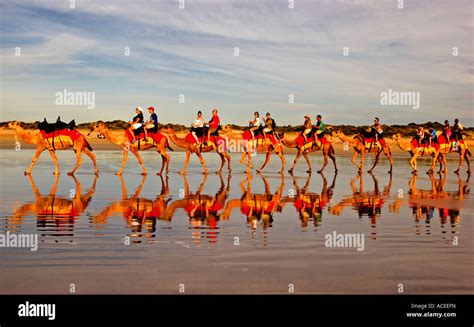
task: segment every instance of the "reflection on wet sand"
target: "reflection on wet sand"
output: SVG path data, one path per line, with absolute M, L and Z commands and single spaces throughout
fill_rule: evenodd
M 89 190 L 84 194 L 82 194 L 82 187 L 76 177 L 71 176 L 76 185 L 76 189 L 71 189 L 68 197 L 62 197 L 56 195 L 60 175 L 56 175 L 53 185 L 50 192 L 47 196 L 42 196 L 39 191 L 31 175 L 27 176 L 36 200 L 35 202 L 27 202 L 13 210 L 13 215 L 6 218 L 6 230 L 15 231 L 20 231 L 25 216 L 37 215 L 37 229 L 43 237 L 49 236 L 60 237 L 71 237 L 69 242 L 73 243 L 74 231 L 74 225 L 76 221 L 86 209 L 90 202 L 95 192 L 98 177 L 95 176 L 93 183 Z M 56 238 L 55 242 L 60 242 Z M 42 242 L 46 241 L 43 238 Z
M 155 237 L 157 220 L 171 220 L 171 217 L 166 214 L 168 209 L 168 204 L 171 199 L 169 196 L 169 190 L 168 177 L 159 176 L 161 183 L 161 192 L 154 200 L 146 198 L 139 197 L 147 178 L 145 174 L 141 182 L 132 196 L 128 197 L 127 189 L 123 177 L 119 174 L 122 190 L 122 198 L 118 201 L 112 203 L 105 207 L 102 211 L 97 214 L 92 216 L 91 221 L 95 228 L 101 229 L 106 227 L 109 217 L 120 215 L 124 218 L 126 225 L 130 232 L 127 236 L 131 237 L 131 242 L 136 243 L 141 243 L 140 238 L 151 238 Z M 98 236 L 103 235 L 98 232 Z
M 350 207 L 357 212 L 359 218 L 367 217 L 370 219 L 372 231 L 371 232 L 371 239 L 375 240 L 377 236 L 376 231 L 377 220 L 381 216 L 382 208 L 387 200 L 390 198 L 390 193 L 392 185 L 392 174 L 388 175 L 390 176 L 388 184 L 381 193 L 377 179 L 372 173 L 370 175 L 373 181 L 373 191 L 364 191 L 364 176 L 361 174 L 357 174 L 357 176 L 351 179 L 350 187 L 352 191 L 352 195 L 346 197 L 337 204 L 329 209 L 330 213 L 337 216 L 341 215 L 345 207 Z M 356 182 L 359 181 L 359 188 L 356 187 Z
M 292 220 L 298 216 L 302 231 L 306 231 L 311 221 L 316 233 L 323 222 L 322 218 L 325 211 L 330 216 L 341 216 L 346 208 L 350 208 L 359 218 L 368 217 L 371 228 L 371 239 L 377 240 L 377 223 L 379 218 L 386 218 L 382 213 L 384 205 L 388 203 L 388 214 L 400 214 L 400 210 L 403 206 L 411 208 L 413 214 L 415 234 L 431 234 L 432 219 L 438 211 L 442 235 L 459 233 L 460 214 L 465 196 L 469 193 L 469 177 L 464 182 L 458 175 L 457 190 L 446 191 L 447 174 L 442 174 L 437 178 L 429 176 L 430 187 L 426 189 L 417 187 L 418 176 L 412 176 L 408 183 L 409 188 L 408 195 L 391 194 L 392 184 L 392 175 L 381 191 L 377 178 L 373 175 L 367 176 L 359 174 L 350 180 L 351 194 L 337 201 L 333 199 L 335 194 L 336 174 L 330 184 L 323 174 L 316 178 L 317 185 L 321 178 L 322 186 L 320 193 L 309 190 L 315 181 L 311 174 L 306 176 L 302 187 L 300 179 L 292 176 L 292 188 L 285 190 L 285 176 L 271 177 L 279 183 L 275 190 L 271 189 L 269 180 L 266 176 L 245 174 L 239 184 L 241 195 L 231 198 L 231 174 L 225 178 L 221 175 L 217 175 L 219 187 L 215 193 L 205 194 L 204 189 L 209 177 L 205 175 L 195 192 L 191 190 L 186 176 L 182 176 L 184 187 L 174 197 L 170 193 L 168 177 L 159 177 L 161 184 L 161 192 L 153 198 L 140 196 L 148 177 L 144 176 L 132 195 L 128 196 L 127 188 L 122 176 L 118 177 L 121 184 L 121 198 L 107 205 L 97 213 L 87 213 L 86 210 L 94 195 L 97 181 L 96 176 L 89 190 L 84 195 L 79 180 L 72 176 L 77 189 L 71 189 L 67 197 L 56 196 L 59 175 L 55 180 L 50 193 L 46 196 L 41 195 L 31 176 L 27 176 L 36 200 L 22 204 L 14 209 L 13 214 L 5 218 L 5 230 L 19 233 L 26 217 L 36 216 L 36 229 L 42 236 L 69 237 L 72 243 L 75 235 L 74 226 L 79 217 L 87 215 L 95 236 L 103 236 L 109 226 L 109 217 L 123 217 L 126 231 L 121 237 L 129 236 L 131 243 L 140 243 L 154 239 L 160 230 L 171 229 L 171 222 L 176 217 L 187 216 L 191 239 L 196 246 L 204 242 L 216 244 L 222 231 L 222 222 L 243 217 L 253 240 L 257 241 L 261 236 L 261 244 L 267 245 L 269 235 L 268 230 L 273 226 L 275 217 L 285 215 Z M 263 192 L 257 193 L 251 189 L 257 183 L 263 184 Z M 363 187 L 369 177 L 374 187 L 369 191 Z M 164 227 L 157 228 L 157 221 L 167 222 Z
M 421 189 L 417 188 L 417 176 L 413 175 L 409 182 L 409 207 L 412 209 L 413 217 L 415 221 L 415 233 L 420 236 L 421 232 L 420 220 L 425 219 L 425 233 L 429 235 L 431 232 L 430 223 L 435 214 L 437 208 L 443 235 L 448 233 L 449 226 L 453 235 L 458 233 L 460 218 L 460 209 L 453 207 L 453 200 L 463 200 L 466 194 L 470 193 L 469 184 L 470 174 L 464 182 L 458 174 L 457 191 L 445 191 L 447 178 L 447 174 L 442 172 L 437 180 L 434 176 L 430 176 L 430 189 Z M 450 225 L 446 224 L 449 218 Z

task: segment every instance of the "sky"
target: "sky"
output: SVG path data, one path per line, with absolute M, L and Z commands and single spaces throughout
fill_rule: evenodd
M 210 118 L 212 108 L 218 107 L 222 123 L 246 124 L 256 110 L 262 114 L 269 111 L 279 125 L 301 125 L 304 114 L 321 115 L 327 124 L 368 125 L 376 115 L 386 124 L 402 124 L 459 118 L 466 126 L 474 126 L 473 103 L 473 3 L 469 0 L 404 0 L 402 8 L 398 8 L 400 0 L 294 0 L 294 8 L 289 8 L 289 0 L 194 1 L 186 0 L 180 9 L 180 0 L 95 1 L 89 0 L 0 0 L 0 121 L 14 120 L 33 121 L 44 119 L 55 120 L 59 114 L 64 121 L 131 120 L 136 106 L 155 106 L 160 122 L 190 125 L 199 109 L 203 111 L 205 119 Z M 420 92 L 420 109 L 415 109 L 410 105 L 380 105 L 381 92 L 392 91 Z M 95 92 L 95 108 L 89 109 L 83 105 L 57 105 L 57 93 L 66 90 L 73 92 Z M 456 46 L 458 56 L 452 55 Z M 349 55 L 343 55 L 346 46 Z

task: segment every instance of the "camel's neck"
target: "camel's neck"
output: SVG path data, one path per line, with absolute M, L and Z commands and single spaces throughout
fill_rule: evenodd
M 352 143 L 353 140 L 344 134 L 342 133 L 336 135 L 339 139 L 343 141 L 343 142 Z
M 185 139 L 186 138 L 182 138 L 178 137 L 175 133 L 171 134 L 170 133 L 170 138 L 173 143 L 179 147 L 184 148 L 188 147 L 187 146 L 187 143 Z
M 396 143 L 402 151 L 409 152 L 410 150 L 408 146 L 406 145 L 408 144 L 402 144 L 399 139 L 394 140 L 396 141 Z
M 280 141 L 282 141 L 282 144 L 290 148 L 296 148 L 297 146 L 297 144 L 295 140 L 289 140 L 285 138 L 284 138 Z
M 108 141 L 112 143 L 117 145 L 121 145 L 124 143 L 124 139 L 116 135 L 109 130 L 107 129 L 105 129 L 102 131 L 101 132 Z
M 15 129 L 16 136 L 19 138 L 23 141 L 29 143 L 34 143 L 33 136 L 31 133 L 25 130 L 19 126 L 18 125 Z

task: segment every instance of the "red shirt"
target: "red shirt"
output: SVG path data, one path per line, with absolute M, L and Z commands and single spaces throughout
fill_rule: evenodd
M 220 120 L 218 116 L 216 115 L 217 116 L 212 116 L 212 118 L 209 124 L 210 127 L 214 129 L 218 128 L 219 124 L 220 124 Z

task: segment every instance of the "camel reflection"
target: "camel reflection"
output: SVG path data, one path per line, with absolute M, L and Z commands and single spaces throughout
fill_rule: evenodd
M 316 231 L 322 220 L 323 211 L 329 204 L 333 195 L 337 174 L 334 175 L 331 185 L 329 187 L 326 177 L 321 173 L 320 175 L 322 179 L 322 189 L 319 195 L 309 190 L 312 175 L 309 174 L 304 185 L 301 189 L 299 186 L 296 178 L 292 175 L 294 189 L 289 191 L 290 194 L 284 198 L 282 202 L 283 204 L 292 203 L 298 214 L 302 228 L 307 228 L 309 220 L 313 222 Z
M 171 199 L 168 197 L 169 193 L 168 177 L 159 176 L 161 183 L 161 192 L 154 200 L 142 197 L 140 197 L 141 192 L 148 176 L 144 175 L 141 182 L 138 186 L 133 195 L 129 197 L 123 177 L 119 175 L 122 191 L 122 198 L 118 201 L 114 202 L 106 207 L 100 212 L 91 218 L 93 224 L 98 230 L 106 227 L 109 216 L 122 215 L 130 232 L 128 235 L 133 243 L 141 243 L 143 238 L 154 238 L 156 233 L 156 226 L 157 220 L 169 220 L 166 214 L 168 203 Z M 97 233 L 98 237 L 103 234 Z
M 258 235 L 258 230 L 259 222 L 263 232 L 263 245 L 267 245 L 268 233 L 267 229 L 272 226 L 274 213 L 282 211 L 281 203 L 284 186 L 284 178 L 282 175 L 280 184 L 275 193 L 271 193 L 270 185 L 268 179 L 262 175 L 257 175 L 262 179 L 264 186 L 264 193 L 262 194 L 252 193 L 251 186 L 253 177 L 252 174 L 246 174 L 246 178 L 239 183 L 242 194 L 241 198 L 229 200 L 226 205 L 222 216 L 226 219 L 229 219 L 234 209 L 238 208 L 242 214 L 246 217 L 246 222 L 251 231 L 252 239 L 255 240 Z
M 364 191 L 364 178 L 362 174 L 358 174 L 357 176 L 351 179 L 350 186 L 352 191 L 352 195 L 343 199 L 337 205 L 330 207 L 330 213 L 337 216 L 341 215 L 345 207 L 350 207 L 358 213 L 358 217 L 361 218 L 365 216 L 370 219 L 372 231 L 371 234 L 371 239 L 376 240 L 376 226 L 378 218 L 381 216 L 381 212 L 384 205 L 389 198 L 392 185 L 392 174 L 389 174 L 389 180 L 388 185 L 384 187 L 383 191 L 380 191 L 378 180 L 373 174 L 369 174 L 372 178 L 374 187 L 373 191 Z M 359 182 L 359 188 L 356 187 L 357 179 Z
M 7 219 L 7 225 L 6 230 L 18 230 L 21 226 L 25 216 L 37 215 L 37 230 L 41 232 L 42 236 L 65 237 L 74 237 L 74 225 L 76 221 L 86 209 L 90 202 L 95 192 L 97 179 L 97 174 L 95 177 L 91 187 L 85 194 L 82 194 L 82 189 L 81 185 L 75 176 L 71 176 L 77 188 L 69 190 L 68 197 L 56 195 L 59 181 L 59 175 L 56 175 L 55 180 L 48 196 L 42 196 L 31 175 L 26 175 L 29 181 L 35 198 L 35 202 L 27 202 L 13 210 L 13 215 Z M 59 238 L 54 241 L 59 243 Z M 74 242 L 71 238 L 70 242 Z
M 225 219 L 222 214 L 230 189 L 230 183 L 231 175 L 228 176 L 226 185 L 221 174 L 217 175 L 220 181 L 220 187 L 214 195 L 202 194 L 209 175 L 205 174 L 201 183 L 198 189 L 195 193 L 190 192 L 189 185 L 186 175 L 182 175 L 184 183 L 184 189 L 180 195 L 182 198 L 172 202 L 166 212 L 167 219 L 171 220 L 175 214 L 177 210 L 184 210 L 189 218 L 189 227 L 192 231 L 191 236 L 195 244 L 200 244 L 204 238 L 210 243 L 217 243 L 217 238 L 219 233 L 217 224 L 220 219 Z
M 443 234 L 448 233 L 447 229 L 450 225 L 452 234 L 457 234 L 460 221 L 460 207 L 455 207 L 459 200 L 463 200 L 470 191 L 469 186 L 469 174 L 465 182 L 458 174 L 457 191 L 446 191 L 445 188 L 448 174 L 440 174 L 438 179 L 431 175 L 429 177 L 430 189 L 421 189 L 417 187 L 418 176 L 412 176 L 409 182 L 409 206 L 412 210 L 413 217 L 415 222 L 415 234 L 421 235 L 421 230 L 420 221 L 425 220 L 425 234 L 431 234 L 431 228 L 430 223 L 434 216 L 437 209 Z M 447 223 L 449 219 L 450 224 Z

